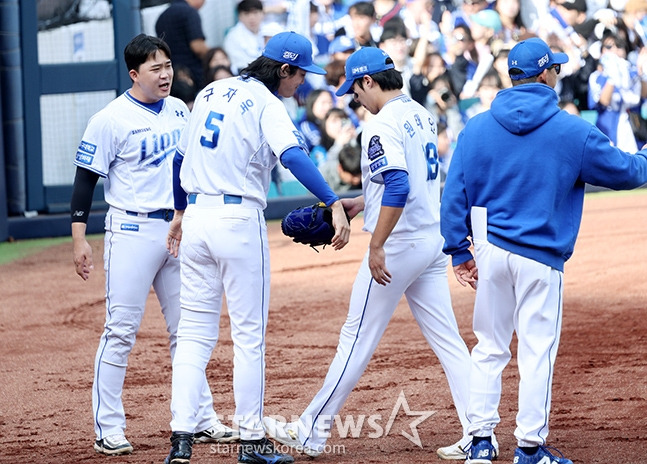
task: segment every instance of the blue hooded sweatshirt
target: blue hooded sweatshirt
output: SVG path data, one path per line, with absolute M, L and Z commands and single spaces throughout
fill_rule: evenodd
M 529 83 L 500 91 L 489 110 L 470 119 L 459 136 L 446 181 L 441 202 L 441 232 L 445 240 L 444 252 L 452 256 L 452 264 L 456 266 L 472 259 L 468 237 L 472 235 L 470 216 L 471 206 L 487 207 L 488 241 L 498 247 L 539 262 L 561 271 L 572 254 L 581 222 L 585 183 L 617 190 L 632 189 L 647 183 L 647 149 L 633 155 L 612 147 L 609 140 L 599 129 L 582 119 L 559 109 L 557 95 L 551 87 L 540 83 Z

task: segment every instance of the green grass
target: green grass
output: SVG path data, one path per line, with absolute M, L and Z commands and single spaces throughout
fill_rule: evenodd
M 63 243 L 71 243 L 72 239 L 70 235 L 65 237 L 49 238 L 38 239 L 20 240 L 9 242 L 4 242 L 0 243 L 0 265 L 6 264 L 18 259 L 21 259 L 38 252 L 49 247 Z M 103 234 L 96 234 L 94 235 L 88 235 L 88 240 L 103 236 Z

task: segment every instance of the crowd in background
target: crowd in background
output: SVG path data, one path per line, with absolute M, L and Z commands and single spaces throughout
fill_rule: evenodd
M 345 59 L 356 49 L 366 46 L 379 47 L 391 57 L 404 79 L 403 91 L 428 109 L 437 119 L 441 133 L 438 150 L 444 173 L 448 167 L 452 148 L 467 119 L 489 108 L 498 91 L 510 87 L 507 57 L 512 47 L 522 39 L 537 36 L 546 41 L 553 50 L 568 53 L 570 61 L 561 67 L 556 91 L 563 109 L 578 115 L 584 113 L 621 149 L 632 152 L 647 141 L 647 49 L 647 0 L 280 0 L 241 0 L 236 7 L 237 23 L 226 32 L 222 45 L 210 48 L 205 46 L 197 11 L 205 0 L 173 0 L 170 8 L 182 7 L 181 14 L 191 18 L 192 33 L 179 35 L 160 26 L 165 14 L 160 15 L 157 31 L 171 46 L 176 74 L 172 92 L 190 105 L 199 90 L 211 81 L 233 76 L 260 54 L 267 40 L 279 31 L 292 30 L 309 37 L 312 43 L 316 62 L 327 70 L 326 76 L 310 75 L 295 97 L 285 102 L 310 151 L 310 156 L 337 191 L 361 187 L 358 138 L 369 114 L 349 97 L 339 98 L 333 93 L 343 83 Z

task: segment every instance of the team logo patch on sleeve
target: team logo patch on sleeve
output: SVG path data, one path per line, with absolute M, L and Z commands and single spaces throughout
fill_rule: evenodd
M 82 140 L 79 146 L 75 157 L 76 161 L 82 164 L 88 165 L 92 164 L 97 147 L 96 145 L 83 141 Z
M 378 135 L 374 135 L 370 140 L 368 146 L 367 152 L 369 160 L 373 160 L 379 157 L 384 155 L 384 150 Z
M 384 156 L 371 163 L 369 166 L 371 173 L 373 173 L 383 167 L 388 165 L 388 162 L 385 156 Z

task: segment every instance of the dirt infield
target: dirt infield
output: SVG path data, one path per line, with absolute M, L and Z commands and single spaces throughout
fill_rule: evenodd
M 101 263 L 102 241 L 94 240 L 95 272 L 87 283 L 74 274 L 70 244 L 60 245 L 0 268 L 0 462 L 53 463 L 161 463 L 168 451 L 170 383 L 171 373 L 165 332 L 158 304 L 153 293 L 129 364 L 124 399 L 128 422 L 127 436 L 136 450 L 131 456 L 109 458 L 95 454 L 92 448 L 91 389 L 93 360 L 104 320 L 104 279 Z M 647 192 L 625 195 L 587 195 L 581 232 L 573 257 L 566 267 L 563 334 L 555 372 L 550 442 L 576 463 L 639 464 L 647 462 L 647 280 L 644 272 L 647 259 Z M 340 413 L 343 418 L 366 419 L 357 436 L 340 437 L 337 427 L 329 443 L 332 450 L 315 461 L 325 463 L 439 463 L 434 450 L 460 438 L 459 425 L 441 369 L 403 301 L 359 384 Z M 340 328 L 345 319 L 351 285 L 369 239 L 356 219 L 350 245 L 338 253 L 329 248 L 318 254 L 283 237 L 276 222 L 269 225 L 272 266 L 272 292 L 267 340 L 267 380 L 265 414 L 287 416 L 300 413 L 322 382 L 334 354 Z M 232 387 L 232 349 L 227 312 L 223 312 L 221 338 L 210 363 L 208 374 L 218 412 L 226 418 L 234 413 Z M 517 377 L 515 359 L 504 372 L 499 438 L 502 463 L 512 463 Z M 449 279 L 460 330 L 471 348 L 474 343 L 470 322 L 474 291 L 459 286 L 451 274 Z M 192 464 L 236 461 L 236 448 L 196 445 Z M 421 411 L 435 412 L 417 425 L 421 447 L 405 436 Z M 393 424 L 385 437 L 384 427 L 395 413 Z M 296 455 L 297 463 L 311 460 L 303 455 Z

